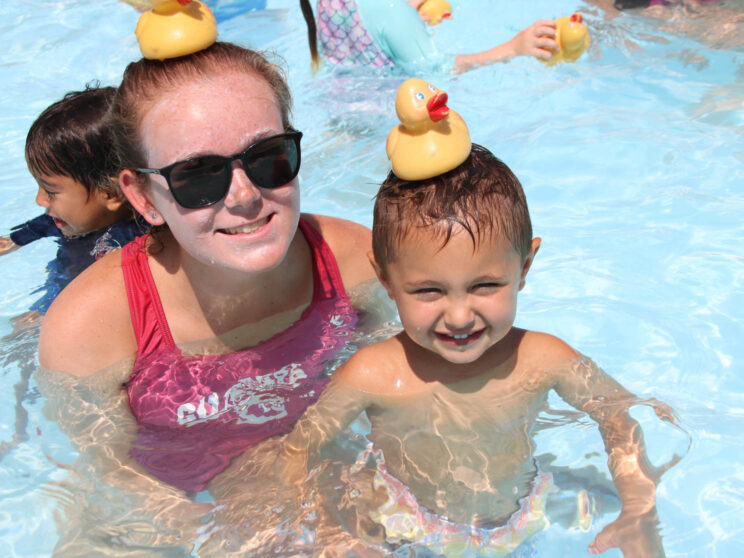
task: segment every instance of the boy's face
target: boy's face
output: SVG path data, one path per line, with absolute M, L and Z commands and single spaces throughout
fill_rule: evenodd
M 74 236 L 83 234 L 109 226 L 120 219 L 118 209 L 122 206 L 120 201 L 109 198 L 98 190 L 89 193 L 85 186 L 69 177 L 61 175 L 42 175 L 35 177 L 39 186 L 35 202 L 40 206 L 45 208 L 47 214 L 54 219 L 54 223 L 60 230 L 64 236 Z
M 435 353 L 451 363 L 472 363 L 504 338 L 513 326 L 517 304 L 517 294 L 524 284 L 524 279 L 540 243 L 540 238 L 533 239 L 531 250 L 524 263 L 509 241 L 502 238 L 483 239 L 475 250 L 471 236 L 457 225 L 453 235 L 445 246 L 441 248 L 441 239 L 418 232 L 413 233 L 404 238 L 395 253 L 395 260 L 387 265 L 387 274 L 381 274 L 380 278 L 397 306 L 402 324 L 408 336 L 418 345 Z

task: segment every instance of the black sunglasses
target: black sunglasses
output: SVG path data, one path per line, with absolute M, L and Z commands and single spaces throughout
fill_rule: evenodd
M 217 203 L 223 199 L 228 192 L 232 179 L 232 161 L 240 160 L 244 171 L 250 180 L 257 186 L 268 189 L 280 187 L 292 181 L 298 175 L 301 159 L 300 141 L 303 134 L 298 131 L 292 131 L 259 140 L 240 153 L 227 157 L 216 155 L 204 155 L 177 162 L 159 169 L 151 168 L 137 168 L 136 171 L 141 173 L 158 174 L 164 177 L 175 200 L 181 206 L 188 209 L 203 208 Z

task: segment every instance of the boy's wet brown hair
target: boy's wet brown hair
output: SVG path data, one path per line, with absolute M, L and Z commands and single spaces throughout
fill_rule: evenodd
M 407 235 L 426 229 L 426 233 L 441 240 L 443 248 L 448 242 L 457 223 L 471 236 L 475 247 L 481 241 L 494 235 L 500 235 L 508 239 L 524 261 L 529 252 L 532 239 L 532 228 L 527 203 L 521 184 L 509 167 L 484 147 L 473 144 L 471 152 L 465 162 L 449 172 L 422 181 L 408 181 L 400 179 L 391 172 L 381 186 L 375 200 L 373 226 L 373 250 L 375 258 L 382 271 L 386 273 L 386 266 L 395 259 L 396 249 Z
M 85 187 L 89 194 L 96 189 L 110 196 L 118 196 L 118 188 L 112 178 L 117 175 L 119 166 L 115 155 L 112 130 L 108 116 L 109 109 L 117 90 L 113 87 L 102 87 L 92 83 L 85 90 L 70 92 L 44 110 L 33 123 L 28 132 L 25 147 L 25 157 L 29 170 L 35 177 L 59 175 L 71 178 Z

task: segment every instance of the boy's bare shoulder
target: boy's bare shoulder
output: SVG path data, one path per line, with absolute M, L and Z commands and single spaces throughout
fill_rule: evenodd
M 523 330 L 518 349 L 518 359 L 525 367 L 559 371 L 576 362 L 582 356 L 563 340 L 553 335 L 535 331 Z
M 42 325 L 39 343 L 39 360 L 42 367 L 66 372 L 78 376 L 88 376 L 137 351 L 132 328 L 128 302 L 121 267 L 121 251 L 117 250 L 94 263 L 73 280 L 58 296 L 49 308 Z
M 340 380 L 346 384 L 356 389 L 367 393 L 379 395 L 396 395 L 396 387 L 403 387 L 407 378 L 413 375 L 408 365 L 401 345 L 397 336 L 363 348 L 356 352 L 343 366 L 339 371 Z
M 374 271 L 366 255 L 371 251 L 371 232 L 369 228 L 348 220 L 326 216 L 310 214 L 302 214 L 303 218 L 318 230 L 333 252 L 343 279 L 344 284 L 347 289 L 374 277 Z

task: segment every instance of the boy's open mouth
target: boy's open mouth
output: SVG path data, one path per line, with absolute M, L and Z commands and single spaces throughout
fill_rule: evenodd
M 67 227 L 67 223 L 64 221 L 58 218 L 51 216 L 53 220 L 55 226 L 60 229 Z
M 479 330 L 461 334 L 448 334 L 436 332 L 434 333 L 440 341 L 446 344 L 456 346 L 466 346 L 478 340 L 485 330 L 485 328 Z

